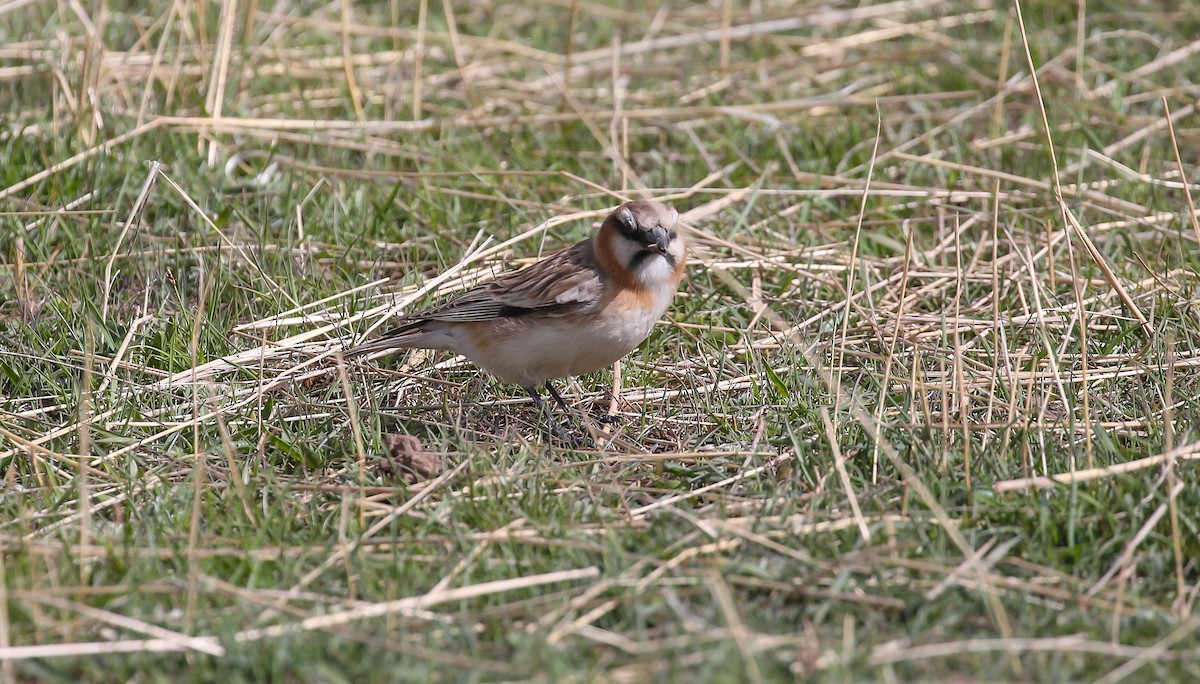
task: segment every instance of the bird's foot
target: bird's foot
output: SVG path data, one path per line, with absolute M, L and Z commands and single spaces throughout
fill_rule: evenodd
M 551 383 L 547 382 L 543 385 L 561 410 L 566 422 L 566 426 L 555 418 L 555 413 L 552 407 L 542 400 L 535 385 L 525 388 L 539 410 L 543 415 L 550 437 L 559 441 L 571 448 L 578 448 L 590 446 L 595 446 L 595 442 L 584 425 L 584 421 L 577 419 L 567 404 Z
M 579 430 L 574 430 L 566 427 L 561 423 L 554 419 L 550 419 L 549 426 L 549 433 L 552 438 L 564 443 L 571 448 L 578 448 L 589 446 L 592 441 L 586 434 Z

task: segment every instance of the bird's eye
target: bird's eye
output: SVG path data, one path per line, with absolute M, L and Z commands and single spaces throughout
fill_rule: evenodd
M 627 230 L 632 231 L 637 229 L 637 222 L 629 208 L 623 207 L 617 211 L 616 218 Z

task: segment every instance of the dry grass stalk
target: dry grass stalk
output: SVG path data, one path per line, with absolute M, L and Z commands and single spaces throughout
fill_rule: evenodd
M 694 658 L 704 645 L 729 640 L 750 680 L 775 656 L 805 674 L 846 664 L 857 649 L 873 667 L 1000 652 L 1018 677 L 1035 653 L 1101 655 L 1125 661 L 1108 678 L 1116 682 L 1192 637 L 1186 469 L 1200 451 L 1181 425 L 1200 358 L 1191 329 L 1162 341 L 1160 316 L 1188 317 L 1196 278 L 1186 263 L 1135 262 L 1123 245 L 1145 237 L 1166 252 L 1195 250 L 1200 232 L 1185 155 L 1196 135 L 1191 88 L 1153 86 L 1165 70 L 1183 68 L 1200 43 L 1191 41 L 1095 86 L 1105 39 L 1082 31 L 1095 17 L 1080 11 L 1069 40 L 1037 65 L 1022 12 L 937 0 L 902 0 L 842 8 L 796 4 L 759 17 L 732 2 L 647 17 L 578 0 L 557 0 L 571 29 L 561 47 L 528 46 L 504 31 L 473 35 L 478 8 L 420 0 L 413 26 L 390 25 L 348 1 L 313 16 L 226 1 L 214 27 L 195 8 L 172 5 L 121 51 L 103 44 L 104 20 L 71 1 L 63 38 L 0 46 L 0 59 L 29 61 L 36 69 L 0 67 L 0 80 L 22 83 L 46 72 L 56 113 L 14 112 L 26 129 L 0 132 L 5 141 L 77 132 L 87 145 L 0 189 L 21 223 L 10 272 L 23 311 L 35 312 L 50 283 L 101 270 L 100 318 L 120 342 L 106 357 L 82 349 L 50 360 L 101 376 L 77 406 L 55 395 L 0 397 L 0 460 L 26 468 L 37 486 L 68 492 L 0 528 L 0 661 L 17 659 L 189 651 L 221 655 L 220 640 L 196 635 L 212 593 L 245 601 L 258 625 L 237 632 L 241 643 L 323 630 L 352 640 L 371 637 L 356 621 L 385 617 L 387 638 L 418 620 L 439 639 L 456 621 L 446 604 L 536 589 L 535 599 L 480 604 L 470 630 L 509 619 L 556 649 L 585 641 L 628 656 Z M 626 418 L 593 451 L 531 465 L 521 399 L 474 400 L 481 387 L 459 360 L 414 361 L 381 381 L 341 363 L 340 349 L 413 307 L 485 281 L 580 232 L 624 198 L 647 196 L 677 203 L 695 245 L 695 267 L 675 317 L 663 323 L 671 354 L 628 358 L 605 392 L 571 391 L 571 405 Z M 64 592 L 89 590 L 85 569 L 106 558 L 104 522 L 188 484 L 186 614 L 176 630 L 69 599 L 5 590 L 17 552 L 49 565 L 68 557 L 57 537 L 70 534 L 78 572 Z M 1167 468 L 1148 505 L 1117 516 L 1130 529 L 1102 581 L 1088 584 L 1053 565 L 1017 562 L 1010 539 L 984 538 L 989 517 L 1058 497 L 1055 488 L 1110 482 Z M 849 654 L 818 644 L 808 659 L 797 643 L 830 636 L 760 634 L 738 600 L 799 595 L 835 610 L 904 610 L 912 594 L 933 603 L 960 589 L 979 603 L 996 638 L 863 645 Z M 164 135 L 184 137 L 246 204 L 300 178 L 306 200 L 286 207 L 302 239 L 264 244 L 239 216 L 221 217 L 202 178 L 152 162 L 140 192 L 123 207 L 89 189 L 49 207 L 38 192 L 101 158 Z M 274 307 L 229 323 L 232 353 L 207 354 L 203 305 L 190 324 L 189 364 L 167 365 L 146 353 L 168 313 L 123 292 L 122 275 L 174 260 L 203 269 L 225 262 Z M 203 512 L 220 497 L 254 524 L 272 519 L 255 492 L 264 481 L 338 521 L 337 540 L 322 551 L 284 544 L 245 550 L 208 535 Z M 408 488 L 368 482 L 372 401 L 471 444 L 437 454 L 454 466 Z M 320 241 L 330 217 L 306 213 L 328 194 L 350 207 L 361 187 L 398 189 L 382 205 L 400 208 L 427 233 L 463 228 L 432 253 L 421 240 Z M 648 534 L 673 521 L 686 531 L 610 576 L 588 565 L 547 573 L 506 565 L 518 578 L 451 586 L 490 571 L 507 547 L 599 555 L 605 539 Z M 1015 600 L 1123 622 L 1147 614 L 1181 620 L 1175 631 L 1148 648 L 1071 636 L 1024 638 Z M 523 168 L 454 168 L 442 155 L 548 129 L 575 130 L 590 178 L 515 156 Z M 349 445 L 356 466 L 286 474 L 265 458 L 278 425 L 324 424 Z M 541 489 L 571 504 L 561 540 L 523 514 L 493 529 L 459 529 L 450 515 L 488 502 L 515 507 Z M 434 569 L 433 589 L 393 601 L 365 601 L 361 567 L 397 549 Z M 111 215 L 116 236 L 102 253 L 26 256 L 35 234 Z M 308 560 L 281 588 L 249 589 L 203 575 L 205 561 L 242 556 L 264 562 Z M 949 86 L 932 67 L 896 74 L 895 62 L 929 65 L 930 49 L 970 55 L 970 30 L 1004 25 L 985 72 L 968 69 Z M 1134 571 L 1165 516 L 1170 522 L 1172 601 L 1136 594 Z M 1060 116 L 1054 94 L 1071 82 L 1102 119 L 1109 100 L 1163 102 L 1163 114 L 1108 123 Z M 353 264 L 367 274 L 307 298 L 278 277 L 276 259 L 301 262 L 306 276 Z M 795 138 L 850 123 L 866 133 L 823 166 L 796 154 Z M 633 603 L 660 601 L 673 634 L 647 636 L 615 627 Z M 180 246 L 144 216 L 177 216 L 217 244 Z M 817 584 L 723 572 L 746 556 L 768 571 L 784 562 Z M 39 636 L 55 643 L 14 645 L 9 603 L 28 607 Z M 912 558 L 911 531 L 937 530 L 951 550 L 948 558 Z M 1166 446 L 1156 455 L 1110 463 L 1113 445 L 1143 444 L 1161 431 Z M 1059 164 L 1061 144 L 1095 128 L 1109 143 Z M 1129 157 L 1168 136 L 1176 168 L 1152 167 Z M 580 27 L 637 19 L 639 27 L 586 45 Z M 427 197 L 478 211 L 467 226 L 447 226 Z M 70 624 L 115 627 L 151 638 L 98 642 Z M 435 532 L 417 541 L 390 534 L 392 526 L 417 520 Z M 649 678 L 651 666 L 625 659 L 605 674 Z M 717 628 L 686 607 L 708 588 Z M 167 562 L 172 550 L 139 545 L 128 556 Z M 1005 157 L 1043 153 L 1049 168 L 1033 169 Z M 119 465 L 146 469 L 136 487 L 123 486 Z M 862 625 L 845 622 L 847 644 L 866 644 Z M 254 444 L 243 434 L 279 405 Z M 765 133 L 748 144 L 729 132 L 731 125 Z M 848 447 L 841 439 L 869 439 L 872 455 Z M 1132 327 L 1146 344 L 1134 349 L 1121 336 Z M 1181 194 L 1186 212 L 1155 202 Z M 687 167 L 700 179 L 676 180 L 670 170 Z M 1009 62 L 1018 36 L 1025 67 Z M 0 17 L 37 3 L 0 5 Z M 533 10 L 512 9 L 518 27 Z

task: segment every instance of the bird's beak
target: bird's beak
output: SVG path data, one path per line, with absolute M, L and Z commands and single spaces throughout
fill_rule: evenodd
M 669 232 L 663 228 L 659 227 L 654 229 L 649 232 L 648 237 L 656 248 L 662 254 L 667 254 L 669 245 L 671 238 Z M 649 242 L 646 246 L 650 246 Z

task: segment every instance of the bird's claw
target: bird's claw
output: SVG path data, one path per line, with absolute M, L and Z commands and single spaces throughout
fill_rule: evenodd
M 551 437 L 556 439 L 564 443 L 571 448 L 579 448 L 587 445 L 591 441 L 587 437 L 579 432 L 564 427 L 561 423 L 551 420 L 549 430 Z

